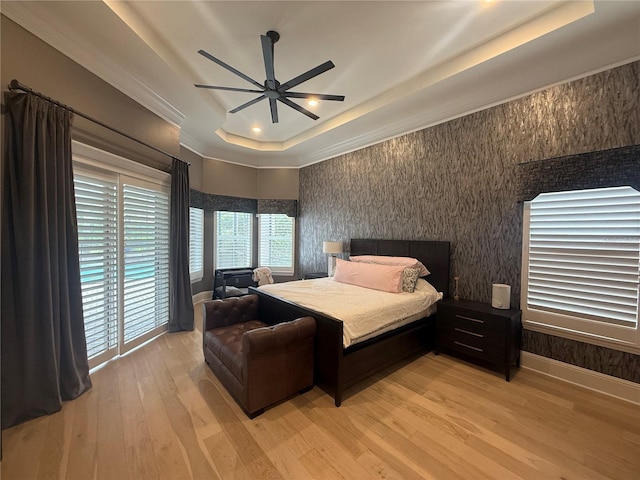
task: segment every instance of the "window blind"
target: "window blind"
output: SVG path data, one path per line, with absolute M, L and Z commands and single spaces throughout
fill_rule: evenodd
M 640 193 L 630 187 L 616 187 L 612 188 L 541 194 L 530 203 L 527 308 L 567 314 L 587 319 L 629 327 L 637 327 L 640 260 Z
M 252 213 L 218 211 L 216 214 L 216 235 L 215 240 L 216 268 L 240 268 L 252 266 Z
M 259 214 L 259 265 L 269 267 L 274 273 L 289 274 L 293 274 L 294 268 L 294 219 L 283 214 Z
M 167 323 L 169 311 L 169 196 L 166 192 L 123 184 L 123 238 L 124 252 L 123 301 L 124 305 L 123 334 L 125 343 Z
M 204 231 L 204 212 L 202 209 L 190 207 L 190 225 L 189 248 L 189 267 L 191 280 L 203 278 L 204 262 L 203 257 L 204 253 L 203 249 Z
M 78 231 L 80 269 L 85 331 L 88 357 L 91 358 L 117 348 L 118 338 L 118 222 L 117 181 L 75 174 L 74 178 Z

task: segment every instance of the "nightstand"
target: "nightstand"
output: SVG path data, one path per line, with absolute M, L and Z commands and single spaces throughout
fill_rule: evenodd
M 448 299 L 437 303 L 437 345 L 435 353 L 444 352 L 450 352 L 459 355 L 466 360 L 504 372 L 506 381 L 510 380 L 512 364 L 520 365 L 521 331 L 521 311 L 517 309 L 502 310 L 493 308 L 490 304 L 463 300 L 454 300 Z
M 311 273 L 307 273 L 303 276 L 305 280 L 312 279 L 324 278 L 328 276 L 327 272 L 315 272 Z

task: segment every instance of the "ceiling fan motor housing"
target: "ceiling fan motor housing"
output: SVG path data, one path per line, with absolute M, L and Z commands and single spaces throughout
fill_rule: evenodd
M 270 38 L 274 44 L 280 39 L 280 36 L 278 32 L 271 30 L 266 33 L 266 36 Z
M 265 35 L 261 35 L 261 42 L 267 79 L 262 85 L 253 79 L 203 50 L 199 50 L 198 53 L 261 89 L 259 90 L 196 84 L 196 88 L 203 88 L 252 93 L 258 93 L 260 96 L 233 109 L 229 113 L 235 113 L 265 99 L 269 99 L 272 123 L 278 123 L 277 101 L 282 103 L 314 120 L 318 120 L 318 116 L 301 106 L 291 101 L 290 98 L 301 98 L 321 100 L 343 101 L 345 96 L 337 95 L 297 92 L 291 92 L 290 89 L 335 67 L 332 61 L 328 61 L 282 84 L 275 79 L 273 51 L 274 44 L 280 39 L 279 33 L 270 29 Z

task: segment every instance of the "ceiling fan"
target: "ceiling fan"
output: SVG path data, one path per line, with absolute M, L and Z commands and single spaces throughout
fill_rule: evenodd
M 272 123 L 278 123 L 277 100 L 282 103 L 300 112 L 314 120 L 318 120 L 318 116 L 290 100 L 290 98 L 299 98 L 321 100 L 343 101 L 345 97 L 341 95 L 319 94 L 313 93 L 293 92 L 288 90 L 335 67 L 332 61 L 328 61 L 282 84 L 275 79 L 274 64 L 274 44 L 279 40 L 280 36 L 276 31 L 268 31 L 265 35 L 261 35 L 261 42 L 265 67 L 266 79 L 263 85 L 205 51 L 200 49 L 198 53 L 258 87 L 260 90 L 195 84 L 194 87 L 201 88 L 261 94 L 252 100 L 233 109 L 228 113 L 235 113 L 265 99 L 269 99 Z

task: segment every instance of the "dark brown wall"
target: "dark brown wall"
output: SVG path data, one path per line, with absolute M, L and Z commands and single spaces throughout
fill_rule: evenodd
M 300 204 L 299 272 L 324 271 L 326 259 L 322 251 L 322 240 L 347 241 L 351 238 L 374 238 L 450 240 L 452 248 L 452 276 L 460 276 L 460 293 L 463 298 L 489 302 L 492 282 L 512 284 L 512 305 L 519 306 L 521 264 L 522 206 L 516 200 L 515 166 L 519 163 L 640 143 L 640 63 L 636 62 L 533 94 L 510 102 L 304 168 L 300 172 Z M 624 369 L 640 371 L 639 357 L 595 359 L 592 347 L 580 344 L 565 361 L 617 376 L 623 376 L 600 366 L 605 363 L 625 364 Z M 531 332 L 525 339 L 525 348 L 534 353 L 548 356 L 562 347 L 548 345 L 558 337 L 541 338 Z M 578 363 L 578 358 L 584 355 L 594 360 Z

